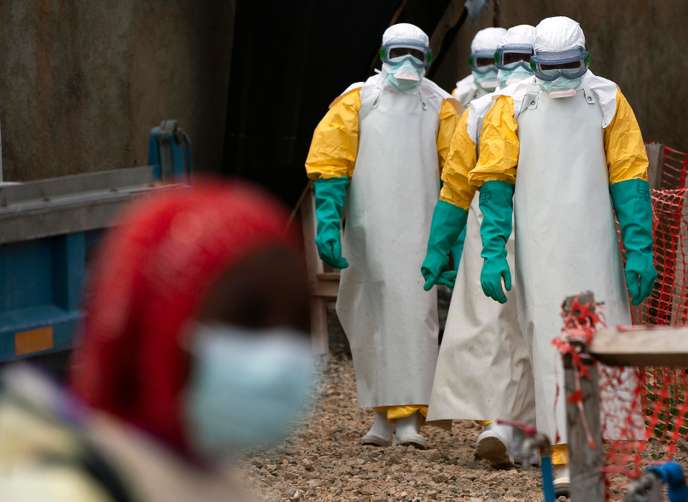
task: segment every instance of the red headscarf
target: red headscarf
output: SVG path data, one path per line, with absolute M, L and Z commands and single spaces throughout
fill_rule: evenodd
M 181 397 L 189 371 L 189 357 L 180 340 L 189 321 L 193 319 L 212 281 L 239 260 L 257 249 L 277 243 L 295 247 L 293 235 L 287 233 L 287 214 L 275 201 L 257 190 L 240 183 L 198 182 L 193 187 L 168 190 L 148 197 L 134 204 L 105 239 L 90 284 L 83 338 L 75 354 L 71 377 L 73 389 L 90 406 L 104 410 L 133 424 L 180 450 L 186 450 L 181 411 Z

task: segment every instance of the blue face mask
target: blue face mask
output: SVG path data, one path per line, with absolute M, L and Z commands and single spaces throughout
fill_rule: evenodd
M 571 79 L 563 76 L 560 76 L 555 79 L 551 81 L 549 81 L 538 79 L 538 84 L 544 91 L 549 93 L 552 92 L 564 91 L 577 89 L 580 85 L 582 81 L 582 77 L 575 78 Z
M 498 80 L 500 89 L 505 87 L 513 83 L 523 80 L 532 76 L 532 72 L 521 65 L 515 64 L 515 68 L 510 68 L 500 69 L 498 72 Z
M 405 92 L 416 89 L 422 80 L 424 73 L 423 68 L 418 66 L 419 61 L 415 65 L 408 59 L 412 56 L 406 56 L 400 61 L 385 63 L 383 66 L 387 81 L 400 91 Z
M 284 439 L 298 420 L 306 416 L 310 409 L 315 383 L 315 366 L 307 336 L 282 328 L 272 329 L 261 333 L 220 325 L 197 325 L 192 341 L 191 353 L 195 356 L 192 376 L 186 391 L 184 406 L 190 443 L 205 458 L 215 459 L 235 455 L 243 450 L 273 446 Z

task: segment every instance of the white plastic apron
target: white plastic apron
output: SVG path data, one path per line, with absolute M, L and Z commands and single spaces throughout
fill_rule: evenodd
M 435 289 L 425 293 L 420 268 L 425 253 L 432 215 L 439 189 L 438 158 L 436 143 L 441 97 L 421 96 L 420 92 L 405 94 L 382 84 L 382 76 L 378 75 L 368 80 L 361 91 L 360 129 L 358 155 L 350 187 L 343 243 L 343 254 L 351 265 L 342 271 L 337 304 L 337 312 L 351 347 L 356 377 L 359 407 L 428 404 L 438 350 L 437 294 Z
M 603 141 L 602 112 L 593 92 L 580 89 L 574 97 L 551 99 L 544 91 L 527 95 L 519 119 L 520 153 L 514 199 L 516 246 L 515 282 L 522 304 L 522 327 L 531 347 L 535 386 L 537 428 L 554 440 L 557 431 L 566 442 L 565 401 L 563 397 L 563 371 L 560 355 L 552 345 L 552 339 L 559 336 L 562 325 L 561 304 L 565 297 L 586 290 L 594 291 L 596 300 L 604 302 L 604 315 L 609 325 L 630 323 L 630 317 L 614 221 Z M 560 389 L 560 398 L 556 399 L 557 385 Z
M 476 193 L 469 208 L 465 244 L 437 364 L 428 413 L 428 420 L 479 420 L 500 418 L 530 422 L 535 421 L 535 406 L 530 352 L 518 324 L 518 300 L 515 288 L 507 294 L 509 301 L 503 305 L 484 295 L 480 283 L 480 272 L 483 264 L 480 225 L 483 219 L 479 203 L 479 194 Z M 475 122 L 474 131 L 467 131 L 478 147 L 484 116 L 492 105 L 492 97 L 472 101 L 469 123 Z M 514 239 L 513 232 L 507 243 L 507 260 L 514 271 Z
M 529 347 L 519 328 L 518 317 L 518 295 L 514 287 L 507 295 L 508 301 L 504 306 L 485 296 L 482 291 L 480 276 L 483 261 L 481 257 L 482 245 L 480 234 L 482 215 L 479 208 L 479 193 L 476 193 L 469 209 L 465 244 L 439 356 L 427 420 L 456 419 L 471 419 L 475 420 L 499 418 L 532 422 L 534 418 L 534 399 Z M 507 260 L 514 271 L 514 240 L 513 235 L 507 243 Z

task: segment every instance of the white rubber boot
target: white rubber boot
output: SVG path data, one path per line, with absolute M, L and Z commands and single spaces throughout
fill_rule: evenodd
M 420 449 L 425 449 L 427 446 L 427 440 L 419 431 L 421 419 L 419 413 L 415 413 L 411 416 L 396 420 L 396 438 L 398 444 L 406 446 L 413 446 Z
M 375 420 L 371 428 L 361 440 L 361 444 L 365 445 L 382 446 L 389 446 L 392 444 L 394 429 L 394 423 L 388 420 L 387 417 L 386 412 L 379 412 L 375 411 Z
M 553 466 L 553 482 L 555 494 L 557 497 L 562 496 L 570 497 L 570 477 L 569 468 L 567 464 L 562 465 L 557 465 Z
M 495 422 L 486 427 L 478 437 L 476 445 L 476 456 L 481 459 L 487 460 L 495 467 L 504 467 L 512 464 L 511 447 L 513 434 L 513 430 L 511 426 L 500 425 Z

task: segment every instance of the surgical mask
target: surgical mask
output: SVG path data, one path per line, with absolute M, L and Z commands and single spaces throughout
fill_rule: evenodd
M 472 71 L 473 77 L 476 85 L 486 91 L 491 92 L 495 90 L 498 84 L 497 74 L 498 75 L 496 66 L 481 72 Z
M 208 325 L 198 324 L 192 337 L 190 349 L 195 358 L 190 382 L 186 390 L 184 408 L 189 440 L 194 449 L 205 458 L 216 459 L 235 455 L 246 449 L 270 447 L 282 441 L 298 421 L 306 416 L 310 408 L 315 384 L 315 365 L 308 339 L 305 335 L 286 328 L 275 328 L 259 332 L 223 325 Z
M 400 91 L 404 92 L 412 90 L 418 87 L 424 75 L 424 70 L 409 59 L 413 56 L 407 56 L 398 61 L 393 61 L 388 63 L 384 63 L 383 69 L 386 74 L 387 81 Z
M 532 72 L 524 67 L 523 65 L 514 64 L 513 68 L 498 69 L 498 81 L 500 89 L 505 87 L 513 83 L 523 80 L 532 76 Z
M 550 81 L 537 79 L 538 84 L 542 90 L 549 93 L 556 92 L 574 90 L 578 88 L 582 81 L 582 77 L 578 77 L 572 79 L 560 76 L 555 79 Z

